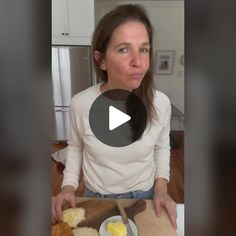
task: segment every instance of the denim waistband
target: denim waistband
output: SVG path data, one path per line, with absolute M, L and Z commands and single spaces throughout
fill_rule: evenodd
M 117 198 L 136 199 L 141 198 L 152 199 L 153 195 L 153 187 L 150 189 L 146 191 L 142 191 L 140 190 L 128 192 L 120 194 L 102 194 L 97 192 L 93 192 L 93 191 L 86 187 L 85 192 L 85 197 L 89 197 L 104 198 Z

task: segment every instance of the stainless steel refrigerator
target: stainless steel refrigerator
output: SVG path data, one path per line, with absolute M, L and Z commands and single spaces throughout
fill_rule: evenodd
M 53 126 L 53 130 L 52 141 L 64 141 L 68 140 L 69 132 L 69 104 L 72 96 L 81 91 L 89 87 L 93 84 L 92 73 L 92 69 L 90 47 L 82 46 L 52 46 L 52 71 L 53 85 L 54 107 Z

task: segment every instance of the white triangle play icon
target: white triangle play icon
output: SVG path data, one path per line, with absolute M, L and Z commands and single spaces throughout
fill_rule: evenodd
M 111 131 L 123 124 L 130 120 L 131 118 L 130 116 L 119 110 L 112 106 L 109 106 L 109 130 Z

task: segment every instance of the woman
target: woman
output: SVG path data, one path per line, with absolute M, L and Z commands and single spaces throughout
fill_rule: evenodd
M 75 196 L 74 192 L 77 188 L 80 169 L 82 168 L 86 187 L 85 196 L 91 197 L 124 198 L 146 198 L 153 199 L 157 215 L 160 215 L 161 205 L 166 208 L 172 224 L 176 229 L 176 205 L 167 192 L 167 184 L 169 180 L 169 163 L 170 151 L 169 140 L 170 118 L 171 111 L 169 99 L 163 93 L 154 90 L 153 79 L 153 63 L 152 30 L 151 24 L 142 7 L 138 5 L 122 5 L 117 7 L 102 18 L 98 24 L 93 36 L 92 48 L 97 76 L 103 82 L 75 95 L 72 99 L 70 107 L 71 134 L 68 143 L 68 151 L 61 192 L 57 196 L 52 205 L 53 220 L 60 221 L 62 217 L 62 205 L 66 202 L 75 208 Z M 107 146 L 101 143 L 92 133 L 88 123 L 89 108 L 98 95 L 112 89 L 125 89 L 139 96 L 145 105 L 148 118 L 148 124 L 140 139 L 128 146 L 116 148 Z

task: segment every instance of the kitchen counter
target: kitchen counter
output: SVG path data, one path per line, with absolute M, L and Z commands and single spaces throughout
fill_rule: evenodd
M 184 236 L 184 204 L 177 204 L 177 236 Z

